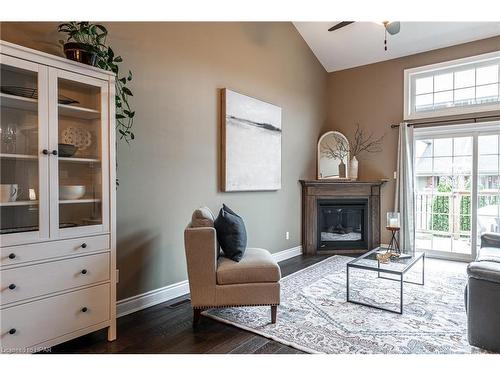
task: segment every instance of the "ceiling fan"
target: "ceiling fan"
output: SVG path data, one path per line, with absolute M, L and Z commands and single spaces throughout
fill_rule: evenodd
M 387 50 L 387 34 L 388 32 L 390 35 L 394 35 L 400 32 L 400 22 L 398 21 L 388 22 L 390 21 L 383 21 L 382 23 L 385 29 L 384 49 Z M 329 28 L 328 31 L 334 31 L 349 25 L 355 22 L 356 21 L 343 21 Z

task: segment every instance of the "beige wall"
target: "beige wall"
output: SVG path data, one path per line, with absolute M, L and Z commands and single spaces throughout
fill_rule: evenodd
M 500 36 L 396 59 L 355 68 L 329 73 L 328 80 L 328 119 L 327 124 L 323 131 L 332 129 L 339 130 L 347 135 L 351 135 L 357 123 L 368 133 L 372 132 L 377 136 L 385 134 L 383 152 L 376 154 L 366 154 L 360 159 L 359 168 L 360 178 L 365 180 L 383 178 L 391 178 L 390 182 L 383 187 L 382 206 L 382 243 L 388 243 L 390 239 L 389 233 L 385 229 L 385 213 L 393 209 L 394 203 L 394 186 L 393 173 L 396 168 L 397 142 L 398 130 L 389 128 L 391 124 L 402 122 L 403 116 L 403 71 L 406 69 L 479 54 L 500 50 Z
M 268 248 L 272 253 L 300 245 L 300 178 L 313 178 L 315 173 L 315 148 L 320 129 L 325 127 L 327 74 L 291 23 L 108 23 L 113 49 L 124 58 L 125 66 L 134 72 L 133 90 L 136 115 L 135 129 L 136 139 L 131 146 L 120 145 L 118 155 L 120 186 L 117 193 L 118 215 L 118 266 L 120 270 L 119 299 L 128 297 L 186 279 L 183 239 L 183 231 L 193 209 L 206 204 L 215 211 L 224 202 L 244 217 L 249 235 L 249 245 Z M 218 191 L 219 105 L 219 89 L 225 87 L 281 106 L 283 115 L 282 164 L 282 189 L 276 192 L 222 193 Z M 60 55 L 56 23 L 3 23 L 0 30 L 2 39 Z M 285 240 L 285 231 L 290 231 L 290 240 Z
M 397 130 L 390 130 L 390 124 L 402 121 L 404 69 L 492 51 L 500 49 L 500 37 L 493 38 L 360 67 L 327 74 L 291 23 L 107 23 L 113 47 L 125 60 L 125 69 L 131 68 L 135 75 L 132 87 L 137 115 L 135 129 L 136 139 L 131 146 L 121 145 L 118 154 L 120 186 L 118 190 L 118 265 L 120 269 L 119 298 L 124 298 L 186 279 L 183 240 L 183 231 L 193 208 L 206 204 L 215 211 L 224 202 L 244 216 L 249 234 L 249 245 L 265 247 L 274 252 L 300 245 L 300 178 L 314 178 L 316 141 L 320 133 L 334 128 L 350 135 L 357 122 L 375 135 L 386 134 L 383 153 L 366 155 L 360 161 L 360 179 L 392 178 L 396 164 Z M 219 90 L 223 86 L 281 106 L 283 110 L 282 179 L 283 187 L 279 192 L 221 193 L 218 189 L 219 112 Z M 1 23 L 0 28 L 1 39 L 56 54 L 61 54 L 57 41 L 56 23 Z M 392 180 L 383 187 L 382 214 L 393 208 L 394 181 Z M 382 229 L 384 243 L 390 241 L 386 231 Z M 285 240 L 285 231 L 290 231 L 290 240 Z

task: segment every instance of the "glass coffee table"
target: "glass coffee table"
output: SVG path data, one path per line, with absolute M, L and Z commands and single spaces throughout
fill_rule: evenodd
M 378 252 L 385 252 L 386 248 L 376 248 L 347 263 L 347 302 L 349 302 L 399 314 L 403 314 L 403 295 L 404 283 L 408 283 L 420 285 L 424 285 L 425 269 L 425 254 L 422 252 L 402 252 L 401 258 L 392 258 L 389 263 L 380 263 L 376 257 Z M 350 271 L 357 269 L 367 272 L 377 272 L 377 277 L 371 282 L 376 282 L 381 279 L 390 280 L 394 281 L 400 284 L 399 289 L 399 310 L 395 310 L 360 301 L 353 300 L 351 296 Z M 421 260 L 421 282 L 417 282 L 404 280 L 405 274 L 416 265 Z

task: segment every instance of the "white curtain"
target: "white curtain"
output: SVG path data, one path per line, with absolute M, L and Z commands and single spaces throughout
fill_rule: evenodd
M 407 251 L 414 251 L 415 235 L 415 230 L 414 219 L 415 215 L 414 194 L 414 179 L 413 150 L 414 140 L 413 127 L 405 123 L 401 123 L 399 127 L 399 136 L 398 147 L 396 180 L 395 199 L 395 211 L 400 212 L 401 220 L 401 228 L 399 238 L 401 249 Z

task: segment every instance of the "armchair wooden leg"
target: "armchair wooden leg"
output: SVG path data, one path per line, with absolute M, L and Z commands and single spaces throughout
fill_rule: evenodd
M 197 308 L 193 308 L 193 327 L 196 327 L 198 324 L 201 318 L 201 312 L 204 310 Z
M 278 306 L 271 306 L 271 320 L 272 324 L 275 324 L 276 322 L 277 314 L 277 310 Z

